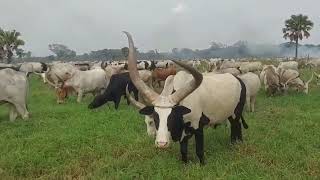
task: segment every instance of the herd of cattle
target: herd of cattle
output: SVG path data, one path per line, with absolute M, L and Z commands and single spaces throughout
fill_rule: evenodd
M 158 148 L 167 148 L 172 140 L 180 142 L 180 148 L 183 162 L 187 162 L 187 148 L 189 139 L 194 135 L 196 142 L 196 153 L 201 163 L 204 163 L 203 136 L 203 127 L 208 126 L 215 126 L 229 120 L 231 129 L 231 143 L 242 141 L 242 128 L 249 128 L 242 114 L 246 103 L 248 111 L 254 112 L 256 97 L 262 85 L 265 89 L 268 96 L 285 93 L 289 89 L 294 89 L 300 92 L 308 93 L 310 83 L 315 75 L 318 79 L 320 76 L 315 71 L 307 82 L 301 79 L 299 71 L 300 64 L 295 61 L 282 61 L 278 66 L 270 65 L 264 65 L 260 62 L 225 60 L 219 59 L 186 61 L 186 62 L 172 60 L 152 61 L 137 61 L 135 54 L 133 41 L 130 34 L 126 32 L 129 42 L 129 50 L 128 61 L 80 63 L 72 62 L 53 62 L 49 64 L 34 62 L 27 62 L 20 64 L 0 64 L 0 104 L 9 104 L 9 117 L 12 122 L 19 116 L 23 119 L 29 118 L 29 112 L 27 104 L 28 88 L 28 77 L 31 72 L 42 77 L 43 82 L 53 87 L 58 103 L 64 103 L 67 96 L 77 95 L 77 102 L 81 102 L 83 96 L 89 93 L 93 94 L 94 98 L 88 106 L 89 109 L 97 108 L 109 102 L 113 102 L 117 110 L 122 96 L 125 97 L 129 106 L 130 103 L 138 109 L 140 113 L 144 115 L 148 135 L 155 137 L 155 143 Z M 320 64 L 320 60 L 311 60 L 304 63 L 305 66 L 316 67 Z M 196 69 L 200 66 L 205 66 L 208 71 L 201 73 Z M 134 97 L 130 96 L 133 91 Z

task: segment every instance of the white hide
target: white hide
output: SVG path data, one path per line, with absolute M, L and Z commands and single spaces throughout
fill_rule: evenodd
M 87 93 L 102 93 L 102 90 L 106 89 L 106 87 L 107 87 L 111 77 L 107 77 L 107 75 L 105 71 L 101 69 L 94 69 L 92 70 L 84 71 L 76 70 L 70 79 L 69 79 L 65 82 L 65 86 L 68 87 L 73 87 L 78 94 L 78 97 L 77 102 L 81 102 L 82 96 Z
M 254 112 L 255 106 L 256 97 L 261 87 L 260 79 L 259 79 L 258 75 L 257 75 L 253 73 L 249 72 L 250 73 L 243 74 L 238 76 L 244 83 L 246 86 L 247 93 L 246 94 L 246 101 L 248 109 L 248 111 Z
M 10 121 L 14 121 L 19 114 L 23 119 L 25 119 L 29 118 L 29 111 L 28 113 L 26 102 L 27 104 L 28 82 L 27 78 L 25 74 L 25 73 L 15 71 L 11 69 L 2 69 L 4 70 L 0 70 L 0 103 L 1 105 L 1 101 L 9 103 L 10 109 Z
M 278 70 L 279 68 L 287 70 L 290 69 L 294 70 L 298 70 L 298 62 L 294 61 L 289 61 L 285 62 L 280 62 L 278 66 Z

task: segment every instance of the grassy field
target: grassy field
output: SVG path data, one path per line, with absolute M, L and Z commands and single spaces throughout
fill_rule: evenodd
M 87 110 L 87 106 L 93 96 L 87 96 L 82 104 L 77 104 L 74 97 L 70 98 L 66 104 L 60 105 L 56 104 L 53 90 L 45 85 L 36 77 L 32 77 L 30 83 L 29 108 L 32 115 L 31 119 L 27 121 L 19 119 L 12 123 L 8 121 L 8 112 L 5 106 L 0 106 L 0 179 L 72 179 L 191 179 L 315 179 L 320 179 L 320 88 L 313 84 L 309 95 L 292 92 L 288 95 L 268 98 L 261 92 L 257 100 L 256 113 L 246 113 L 245 116 L 250 128 L 244 132 L 244 143 L 232 147 L 229 142 L 230 131 L 222 126 L 216 129 L 209 128 L 205 130 L 205 153 L 207 165 L 200 167 L 195 152 L 194 141 L 190 141 L 189 150 L 190 164 L 184 165 L 180 160 L 179 146 L 176 142 L 172 147 L 166 150 L 159 150 L 154 147 L 154 140 L 147 136 L 143 117 L 139 115 L 133 107 L 128 107 L 123 101 L 118 111 L 114 110 L 113 103 L 94 111 Z

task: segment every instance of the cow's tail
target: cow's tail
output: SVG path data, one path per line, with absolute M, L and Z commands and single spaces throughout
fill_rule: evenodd
M 241 121 L 244 128 L 244 129 L 248 129 L 248 126 L 244 118 L 243 119 L 243 115 L 241 115 Z
M 242 80 L 239 78 L 235 76 L 238 80 L 239 81 L 241 86 L 240 99 L 238 104 L 236 108 L 234 113 L 235 113 L 236 118 L 235 119 L 236 121 L 240 121 L 240 118 L 242 123 L 242 124 L 245 129 L 248 129 L 248 126 L 242 114 L 244 109 L 246 98 L 246 87 Z

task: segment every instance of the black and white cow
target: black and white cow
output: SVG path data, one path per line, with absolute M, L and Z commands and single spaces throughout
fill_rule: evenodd
M 231 126 L 231 142 L 242 141 L 242 129 L 240 119 L 242 119 L 244 128 L 248 128 L 244 121 L 242 115 L 246 98 L 246 88 L 242 80 L 230 74 L 220 74 L 207 76 L 200 73 L 193 68 L 178 61 L 173 61 L 184 68 L 192 75 L 191 77 L 187 74 L 180 72 L 173 78 L 172 84 L 175 92 L 169 95 L 160 95 L 143 83 L 137 70 L 137 62 L 134 50 L 134 44 L 131 35 L 125 32 L 129 40 L 129 45 L 128 68 L 130 73 L 130 77 L 133 83 L 144 97 L 153 105 L 142 108 L 139 112 L 144 115 L 152 116 L 155 122 L 156 132 L 155 145 L 159 148 L 168 148 L 171 140 L 180 142 L 180 149 L 183 161 L 188 162 L 187 155 L 188 140 L 194 135 L 196 142 L 196 153 L 202 165 L 204 162 L 204 142 L 203 127 L 207 125 L 213 125 L 222 123 L 229 119 Z

